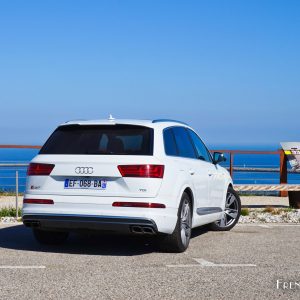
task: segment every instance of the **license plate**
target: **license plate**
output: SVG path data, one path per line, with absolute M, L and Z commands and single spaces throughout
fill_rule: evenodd
M 105 190 L 107 186 L 107 181 L 102 179 L 65 179 L 64 186 L 65 189 L 88 189 L 101 190 Z

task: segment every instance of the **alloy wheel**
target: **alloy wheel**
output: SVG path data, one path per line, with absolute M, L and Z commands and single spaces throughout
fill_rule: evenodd
M 225 209 L 223 213 L 222 218 L 218 221 L 216 223 L 218 226 L 223 228 L 231 226 L 236 220 L 238 218 L 239 212 L 238 214 L 239 206 L 238 200 L 234 194 L 229 191 L 227 194 L 225 206 Z
M 180 230 L 182 244 L 185 246 L 188 245 L 190 239 L 191 233 L 192 218 L 191 217 L 191 210 L 190 206 L 189 201 L 185 199 L 183 202 L 181 210 L 180 223 L 181 232 Z

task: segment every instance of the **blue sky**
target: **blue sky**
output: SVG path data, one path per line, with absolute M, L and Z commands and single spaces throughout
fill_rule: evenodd
M 41 144 L 58 124 L 71 119 L 83 119 L 106 118 L 110 112 L 117 118 L 173 118 L 189 122 L 209 145 L 278 145 L 281 140 L 299 141 L 300 83 L 300 1 L 253 0 L 243 1 L 164 1 L 137 0 L 119 1 L 25 1 L 1 0 L 0 5 L 0 143 L 29 144 Z

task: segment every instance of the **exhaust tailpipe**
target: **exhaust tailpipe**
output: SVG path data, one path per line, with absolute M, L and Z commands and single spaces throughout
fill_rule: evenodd
M 154 235 L 155 233 L 154 229 L 152 227 L 148 226 L 140 226 L 134 225 L 136 226 L 131 226 L 131 232 L 135 234 L 147 234 Z
M 142 234 L 143 232 L 143 231 L 141 226 L 132 226 L 131 228 L 131 232 L 137 234 Z
M 142 227 L 144 233 L 147 234 L 151 234 L 151 235 L 155 234 L 155 232 L 152 227 L 147 226 L 143 226 L 145 227 Z
M 27 227 L 40 227 L 40 222 L 38 221 L 23 221 L 24 225 Z

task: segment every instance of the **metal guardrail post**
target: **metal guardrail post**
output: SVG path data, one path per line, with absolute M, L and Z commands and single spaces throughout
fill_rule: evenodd
M 234 156 L 234 155 L 231 151 L 230 154 L 230 171 L 229 169 L 231 177 L 233 178 L 233 174 L 234 170 L 233 165 L 234 167 L 234 160 L 233 162 Z
M 280 184 L 287 184 L 287 158 L 284 152 L 284 150 L 281 150 L 280 153 Z M 288 196 L 288 192 L 286 191 L 281 191 L 280 194 L 281 197 L 286 197 Z
M 19 175 L 17 170 L 16 173 L 16 218 L 18 218 L 18 202 L 19 186 Z

